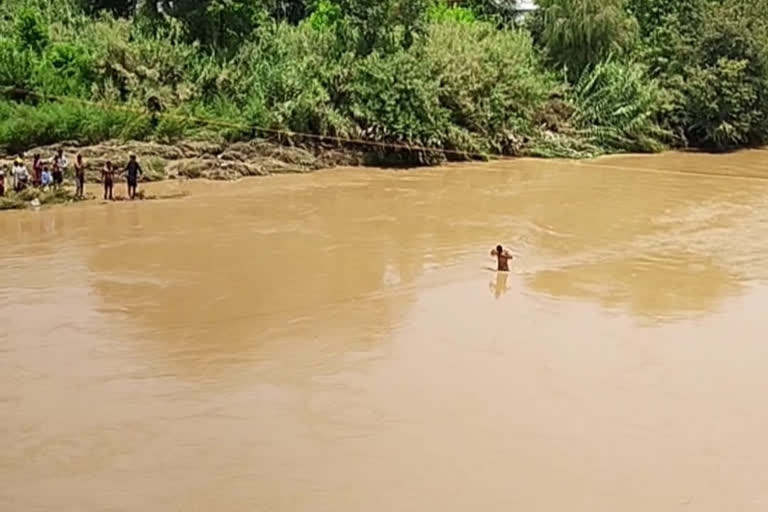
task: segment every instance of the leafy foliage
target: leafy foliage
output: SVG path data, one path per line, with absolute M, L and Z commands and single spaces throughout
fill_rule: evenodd
M 0 141 L 12 154 L 33 146 L 47 144 L 65 140 L 75 140 L 85 143 L 93 143 L 112 138 L 120 138 L 136 140 L 142 140 L 150 134 L 149 119 L 124 111 L 110 110 L 70 103 L 43 103 L 37 106 L 31 106 L 0 101 Z
M 647 78 L 645 68 L 636 64 L 625 64 L 611 60 L 599 64 L 589 71 L 584 73 L 574 87 L 573 100 L 577 106 L 571 119 L 574 125 L 585 132 L 590 140 L 597 145 L 615 150 L 656 151 L 661 149 L 660 141 L 671 137 L 659 124 L 658 115 L 663 109 L 663 95 L 656 81 Z
M 523 26 L 514 22 L 514 0 L 171 0 L 151 1 L 81 0 L 3 0 L 0 11 L 0 87 L 32 89 L 43 97 L 6 92 L 0 95 L 0 145 L 15 150 L 64 139 L 95 142 L 109 138 L 152 138 L 168 142 L 187 137 L 243 139 L 262 132 L 250 127 L 348 137 L 482 153 L 582 156 L 617 151 L 656 151 L 671 143 L 719 150 L 764 143 L 768 137 L 768 0 L 539 0 L 540 10 Z M 163 107 L 153 122 L 145 107 L 150 97 Z M 208 125 L 182 116 L 214 121 Z M 71 100 L 53 102 L 50 97 L 65 97 Z
M 326 30 L 335 25 L 342 15 L 341 10 L 338 5 L 333 3 L 329 0 L 318 0 L 308 20 L 314 30 Z
M 536 25 L 537 31 L 536 36 L 546 50 L 551 60 L 558 68 L 565 69 L 570 77 L 577 77 L 588 68 L 612 55 L 624 55 L 635 45 L 637 32 L 637 22 L 626 9 L 623 0 L 539 0 L 540 9 L 537 15 L 540 19 Z
M 18 44 L 26 49 L 33 51 L 39 54 L 47 47 L 50 41 L 47 27 L 38 12 L 29 8 L 25 8 L 20 11 L 15 23 L 15 34 Z
M 391 52 L 403 48 L 408 49 L 414 42 L 415 38 L 423 33 L 426 19 L 426 9 L 429 4 L 428 0 L 336 0 L 339 7 L 344 16 L 342 22 L 338 24 L 339 34 L 343 40 L 353 43 L 356 48 L 358 55 L 365 56 L 376 50 Z
M 444 23 L 432 25 L 423 60 L 431 66 L 431 73 L 440 81 L 440 101 L 450 114 L 452 121 L 465 133 L 465 140 L 472 140 L 472 147 L 487 151 L 516 153 L 519 138 L 533 134 L 535 114 L 542 109 L 553 86 L 553 79 L 541 68 L 530 36 L 525 32 L 513 30 L 498 30 L 488 23 L 463 24 Z
M 642 37 L 647 37 L 660 27 L 662 27 L 673 17 L 680 19 L 686 17 L 688 13 L 693 12 L 700 0 L 628 0 L 628 9 L 637 20 L 639 25 L 640 30 Z
M 427 15 L 430 22 L 452 22 L 464 24 L 471 24 L 477 20 L 475 13 L 471 8 L 459 6 L 454 6 L 447 4 L 443 0 L 434 4 L 428 8 Z
M 353 75 L 352 86 L 349 90 L 349 112 L 365 136 L 375 140 L 386 140 L 440 147 L 445 139 L 448 117 L 448 112 L 440 106 L 439 85 L 413 52 L 398 52 L 391 56 L 384 56 L 375 52 L 356 65 Z
M 765 15 L 767 2 L 763 0 L 744 0 L 728 5 L 713 1 L 699 1 L 683 14 L 673 14 L 665 18 L 665 22 L 654 30 L 645 44 L 644 56 L 672 99 L 666 117 L 666 122 L 688 140 L 691 145 L 721 150 L 739 146 L 764 143 L 768 134 L 768 19 Z

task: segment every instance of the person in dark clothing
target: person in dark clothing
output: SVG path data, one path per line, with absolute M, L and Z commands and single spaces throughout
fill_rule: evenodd
M 124 172 L 126 173 L 127 177 L 128 195 L 130 199 L 135 199 L 139 176 L 143 175 L 143 171 L 136 158 L 136 154 L 131 154 L 129 162 Z
M 53 183 L 53 185 L 54 189 L 58 189 L 63 183 L 63 171 L 58 167 L 54 166 L 54 169 L 52 173 Z
M 76 157 L 76 161 L 74 167 L 75 172 L 76 190 L 76 197 L 81 198 L 85 197 L 84 196 L 85 170 L 85 165 L 83 162 L 82 155 L 78 154 Z
M 104 190 L 104 200 L 113 200 L 113 194 L 114 174 L 115 172 L 111 162 L 107 161 L 105 166 L 102 170 L 102 179 Z
M 42 186 L 42 175 L 43 171 L 44 163 L 39 153 L 34 154 L 33 165 L 34 185 L 39 187 Z

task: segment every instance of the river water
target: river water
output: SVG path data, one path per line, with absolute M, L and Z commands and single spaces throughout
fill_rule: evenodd
M 613 157 L 587 162 L 518 160 L 411 171 L 345 169 L 226 183 L 184 182 L 157 186 L 189 193 L 185 198 L 141 203 L 91 204 L 0 214 L 0 510 L 5 511 L 470 511 L 768 511 L 768 321 L 768 151 L 751 151 L 728 155 L 673 154 Z M 499 242 L 518 254 L 509 275 L 495 273 L 488 252 Z

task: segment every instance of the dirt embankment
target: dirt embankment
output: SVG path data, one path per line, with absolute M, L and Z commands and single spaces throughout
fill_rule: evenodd
M 79 146 L 73 143 L 61 143 L 25 151 L 24 159 L 30 171 L 33 155 L 38 153 L 45 159 L 50 158 L 59 149 L 63 149 L 70 163 L 70 175 L 76 154 L 81 154 L 87 165 L 87 181 L 95 182 L 100 180 L 100 171 L 109 160 L 120 169 L 124 168 L 130 154 L 135 153 L 145 172 L 144 180 L 151 181 L 181 178 L 202 178 L 218 180 L 231 180 L 249 176 L 263 176 L 272 174 L 301 173 L 343 165 L 361 165 L 365 163 L 365 154 L 354 150 L 325 147 L 289 147 L 258 139 L 245 142 L 226 144 L 190 141 L 167 145 L 151 142 L 108 142 L 91 146 Z M 15 155 L 0 155 L 0 166 L 9 171 Z

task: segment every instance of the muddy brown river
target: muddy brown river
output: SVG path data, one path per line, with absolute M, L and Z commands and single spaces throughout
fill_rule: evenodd
M 0 214 L 0 510 L 4 511 L 539 511 L 566 512 L 766 511 L 768 501 L 768 150 L 726 155 L 673 154 L 614 157 L 585 162 L 519 160 L 408 171 L 346 169 L 227 183 L 183 182 L 156 185 L 189 193 L 185 198 L 139 203 L 89 204 Z M 499 242 L 518 254 L 509 274 L 495 274 L 488 252 Z

